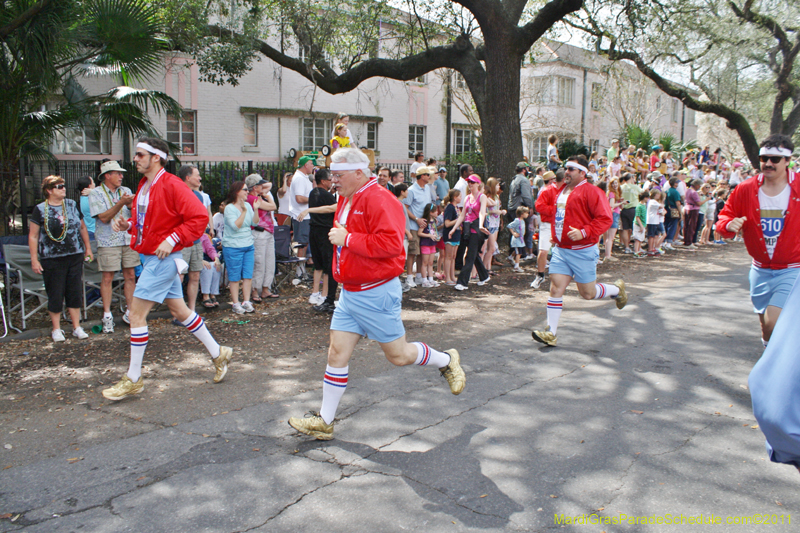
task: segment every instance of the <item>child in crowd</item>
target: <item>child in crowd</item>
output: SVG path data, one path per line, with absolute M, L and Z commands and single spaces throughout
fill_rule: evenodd
M 716 198 L 716 204 L 714 222 L 715 226 L 719 218 L 719 214 L 725 206 L 728 191 L 724 189 L 717 189 L 714 194 Z M 715 229 L 714 234 L 714 244 L 727 244 L 723 239 L 720 233 L 719 234 Z
M 529 215 L 529 209 L 524 206 L 519 206 L 516 211 L 516 219 L 507 225 L 508 230 L 512 233 L 511 246 L 514 251 L 514 272 L 524 272 L 519 265 L 521 255 L 525 253 L 524 239 L 526 228 L 526 221 Z
M 201 237 L 201 242 L 203 250 L 203 268 L 200 272 L 200 282 L 202 298 L 202 305 L 206 308 L 211 308 L 218 307 L 219 303 L 216 298 L 219 293 L 219 287 L 221 271 L 221 264 L 219 254 L 212 243 L 209 233 L 209 228 Z
M 704 184 L 701 188 L 701 200 L 708 199 L 700 210 L 703 211 L 703 219 L 704 223 L 702 229 L 699 243 L 705 245 L 712 244 L 711 239 L 713 236 L 713 230 L 716 207 L 716 203 L 711 192 L 711 184 Z
M 350 139 L 348 136 L 348 130 L 347 125 L 341 123 L 337 123 L 334 129 L 335 134 L 331 140 L 331 146 L 334 151 L 339 148 L 349 147 L 350 143 Z
M 660 202 L 661 198 L 661 191 L 657 189 L 652 189 L 649 193 L 650 198 L 647 204 L 646 222 L 647 228 L 648 250 L 648 256 L 658 256 L 660 253 L 657 248 L 660 235 L 659 222 L 659 213 L 663 208 Z
M 455 257 L 461 238 L 461 230 L 460 228 L 445 240 L 445 266 L 444 268 L 446 285 L 455 286 L 457 282 L 455 274 Z M 460 203 L 462 194 L 458 189 L 451 189 L 445 199 L 444 222 L 443 234 L 448 235 L 451 229 L 455 224 L 459 216 L 458 205 Z
M 407 197 L 408 193 L 407 191 L 408 187 L 405 183 L 400 183 L 395 185 L 393 191 L 396 197 L 401 203 Z M 406 226 L 404 238 L 404 248 L 407 255 L 408 250 L 409 240 L 412 236 L 410 229 L 410 224 L 408 219 L 406 216 Z
M 636 208 L 635 212 L 633 236 L 634 242 L 634 257 L 640 258 L 646 255 L 641 249 L 641 244 L 645 241 L 646 237 L 647 225 L 646 221 L 647 213 L 647 201 L 649 197 L 649 192 L 643 192 L 639 194 L 639 203 Z
M 438 287 L 439 283 L 435 281 L 433 261 L 436 253 L 436 243 L 440 238 L 439 234 L 436 227 L 436 219 L 438 212 L 438 207 L 435 203 L 430 203 L 425 206 L 422 217 L 427 223 L 425 227 L 418 229 L 417 233 L 420 238 L 420 247 L 422 258 L 422 287 Z

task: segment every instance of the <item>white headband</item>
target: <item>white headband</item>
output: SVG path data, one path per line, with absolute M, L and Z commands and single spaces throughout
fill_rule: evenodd
M 343 163 L 332 163 L 329 169 L 333 171 L 342 170 L 368 170 L 368 162 L 350 163 L 345 162 Z
M 566 163 L 566 167 L 570 168 L 574 168 L 582 171 L 588 174 L 588 169 L 582 165 L 573 161 L 569 161 Z
M 147 151 L 152 154 L 157 155 L 167 161 L 168 157 L 166 153 L 160 150 L 153 147 L 147 143 L 143 142 L 139 142 L 137 145 L 137 148 L 141 148 Z
M 789 149 L 781 147 L 761 147 L 759 154 L 761 156 L 772 156 L 791 157 L 792 153 Z

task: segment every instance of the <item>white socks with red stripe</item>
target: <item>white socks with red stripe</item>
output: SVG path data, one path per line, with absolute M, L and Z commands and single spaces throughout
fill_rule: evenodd
M 559 298 L 549 297 L 547 301 L 547 323 L 552 334 L 556 335 L 558 324 L 562 310 L 563 304 L 563 298 Z
M 450 364 L 450 356 L 446 353 L 434 350 L 424 343 L 418 342 L 412 342 L 411 344 L 417 347 L 417 356 L 415 364 L 421 366 L 433 366 L 436 368 L 444 368 Z
M 615 285 L 606 284 L 598 283 L 596 286 L 596 294 L 594 299 L 601 299 L 606 297 L 611 298 L 616 298 L 619 293 L 619 288 Z
M 320 410 L 320 415 L 326 424 L 331 424 L 334 420 L 336 411 L 341 398 L 345 391 L 347 386 L 349 365 L 342 368 L 337 368 L 327 365 L 323 383 L 323 393 L 322 404 Z
M 220 347 L 208 330 L 203 319 L 195 312 L 192 313 L 182 324 L 203 343 L 211 355 L 212 359 L 216 359 L 220 353 Z
M 148 341 L 148 326 L 136 328 L 130 327 L 130 338 L 131 352 L 129 368 L 126 375 L 134 382 L 137 382 L 141 376 L 141 369 L 144 355 Z

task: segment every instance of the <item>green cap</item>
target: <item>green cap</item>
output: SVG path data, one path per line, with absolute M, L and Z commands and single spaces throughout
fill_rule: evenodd
M 310 161 L 316 164 L 317 157 L 310 155 L 305 155 L 298 159 L 298 168 L 300 168 L 307 164 Z

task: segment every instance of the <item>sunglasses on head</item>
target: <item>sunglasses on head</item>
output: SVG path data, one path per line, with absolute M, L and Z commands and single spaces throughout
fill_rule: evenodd
M 769 161 L 774 164 L 777 164 L 781 162 L 784 158 L 783 156 L 770 156 L 760 155 L 759 159 L 761 163 L 765 163 Z

